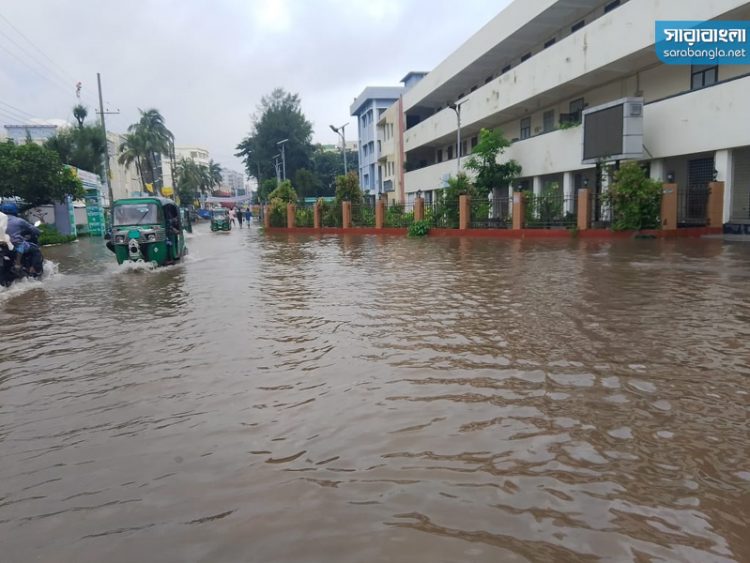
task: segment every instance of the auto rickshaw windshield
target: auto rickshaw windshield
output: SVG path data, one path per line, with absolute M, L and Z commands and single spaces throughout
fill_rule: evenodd
M 146 224 L 158 224 L 163 222 L 163 215 L 159 206 L 154 203 L 135 203 L 131 204 L 123 204 L 114 206 L 114 226 L 122 226 Z

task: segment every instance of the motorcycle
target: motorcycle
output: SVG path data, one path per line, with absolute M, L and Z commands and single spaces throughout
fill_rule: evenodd
M 44 259 L 39 245 L 38 238 L 27 236 L 25 239 L 27 243 L 27 247 L 23 254 L 21 254 L 20 264 L 17 264 L 17 250 L 9 247 L 4 241 L 0 240 L 0 286 L 4 287 L 8 287 L 15 281 L 26 278 L 38 279 L 42 277 L 43 273 L 43 263 Z M 34 226 L 38 226 L 42 222 L 37 221 Z

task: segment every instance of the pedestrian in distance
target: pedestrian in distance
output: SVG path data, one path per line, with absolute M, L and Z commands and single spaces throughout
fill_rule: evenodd
M 234 208 L 231 208 L 228 213 L 231 226 L 232 224 L 233 226 L 236 222 L 236 212 Z
M 252 214 L 250 207 L 247 207 L 245 211 L 245 219 L 248 226 L 251 224 Z
M 240 228 L 242 228 L 243 222 L 243 213 L 241 209 L 240 208 L 236 208 L 236 214 L 238 223 Z

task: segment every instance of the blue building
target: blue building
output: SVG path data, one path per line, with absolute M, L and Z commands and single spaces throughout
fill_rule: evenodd
M 350 109 L 351 116 L 357 116 L 359 141 L 359 176 L 360 186 L 363 192 L 373 195 L 379 193 L 381 184 L 380 180 L 381 174 L 378 163 L 380 152 L 377 130 L 377 123 L 383 112 L 399 99 L 404 90 L 404 87 L 367 87 L 354 101 Z

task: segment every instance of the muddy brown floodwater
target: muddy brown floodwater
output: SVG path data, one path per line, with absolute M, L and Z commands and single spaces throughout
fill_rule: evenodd
M 0 560 L 4 562 L 281 562 L 750 561 L 750 245 L 708 240 L 644 241 L 524 241 L 263 235 L 255 228 L 213 235 L 201 224 L 189 242 L 192 253 L 185 264 L 156 271 L 119 267 L 97 240 L 47 249 L 60 271 L 40 285 L 28 284 L 0 294 Z

